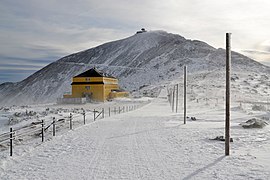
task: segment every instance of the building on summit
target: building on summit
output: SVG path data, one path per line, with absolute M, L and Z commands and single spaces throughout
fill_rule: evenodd
M 130 94 L 129 93 L 120 89 L 118 84 L 118 80 L 114 77 L 104 73 L 100 72 L 95 68 L 93 68 L 74 77 L 73 76 L 72 85 L 72 94 L 65 94 L 58 103 L 84 103 L 81 101 L 97 101 L 104 102 L 104 101 L 119 97 L 126 97 Z

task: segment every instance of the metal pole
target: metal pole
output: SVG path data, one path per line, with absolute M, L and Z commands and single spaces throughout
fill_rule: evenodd
M 225 131 L 225 154 L 227 157 L 230 153 L 230 77 L 231 59 L 231 33 L 226 33 L 226 114 Z
M 188 67 L 184 66 L 184 124 L 186 124 L 186 91 L 187 81 L 186 83 L 187 79 L 187 68 Z
M 172 93 L 173 91 L 172 100 L 172 112 L 174 112 L 174 106 L 175 92 L 175 86 L 173 86 L 173 90 Z
M 104 112 L 105 114 L 104 109 L 104 108 L 102 108 L 102 118 L 104 118 Z
M 109 106 L 108 115 L 110 118 L 110 108 Z
M 176 87 L 176 114 L 178 111 L 178 97 L 179 93 L 178 95 L 179 88 L 179 84 L 177 84 Z
M 170 99 L 169 97 L 170 101 L 169 99 L 171 107 L 172 105 L 172 90 L 170 88 L 170 95 L 169 93 Z
M 94 108 L 94 122 L 96 119 L 96 112 Z
M 41 133 L 42 137 L 42 142 L 44 142 L 44 120 L 42 120 L 42 129 Z
M 167 93 L 168 91 L 168 95 L 167 96 L 169 104 L 171 105 L 170 98 L 170 93 L 168 89 Z
M 14 129 L 10 128 L 10 156 L 14 155 L 13 154 L 13 130 Z
M 56 120 L 55 122 L 55 117 L 53 117 L 53 136 L 55 136 L 55 132 L 56 128 L 55 124 Z

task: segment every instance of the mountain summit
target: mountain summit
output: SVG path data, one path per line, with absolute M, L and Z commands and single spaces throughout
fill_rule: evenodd
M 182 76 L 182 66 L 187 65 L 189 73 L 212 72 L 224 69 L 225 65 L 225 49 L 217 49 L 204 42 L 196 40 L 189 40 L 179 35 L 168 33 L 164 31 L 148 31 L 150 32 L 139 33 L 124 39 L 107 43 L 91 49 L 69 55 L 58 60 L 52 63 L 20 82 L 16 83 L 5 83 L 0 86 L 0 104 L 46 103 L 55 101 L 57 97 L 61 97 L 64 92 L 70 91 L 71 87 L 70 85 L 72 77 L 81 73 L 88 69 L 95 67 L 118 78 L 120 83 L 120 86 L 131 92 L 135 92 L 147 86 L 151 86 L 154 88 L 162 87 L 169 82 Z M 244 72 L 264 72 L 269 74 L 270 68 L 238 53 L 232 52 L 232 65 L 234 71 Z

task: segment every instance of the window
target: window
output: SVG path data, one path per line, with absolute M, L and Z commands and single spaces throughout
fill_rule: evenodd
M 88 77 L 86 77 L 86 81 L 89 82 L 90 80 L 90 78 Z
M 90 90 L 90 86 L 85 86 L 86 91 L 87 90 Z

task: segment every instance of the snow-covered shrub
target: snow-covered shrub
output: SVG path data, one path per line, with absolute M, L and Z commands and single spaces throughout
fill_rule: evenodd
M 253 105 L 252 108 L 253 111 L 266 111 L 266 108 L 262 105 Z
M 19 112 L 16 112 L 12 115 L 15 117 L 22 117 L 23 115 L 23 114 Z
M 8 123 L 9 125 L 13 125 L 18 123 L 21 121 L 15 116 L 13 116 L 9 118 Z
M 240 124 L 243 128 L 262 128 L 267 125 L 269 124 L 265 121 L 260 119 L 254 118 L 251 119 L 245 122 Z

